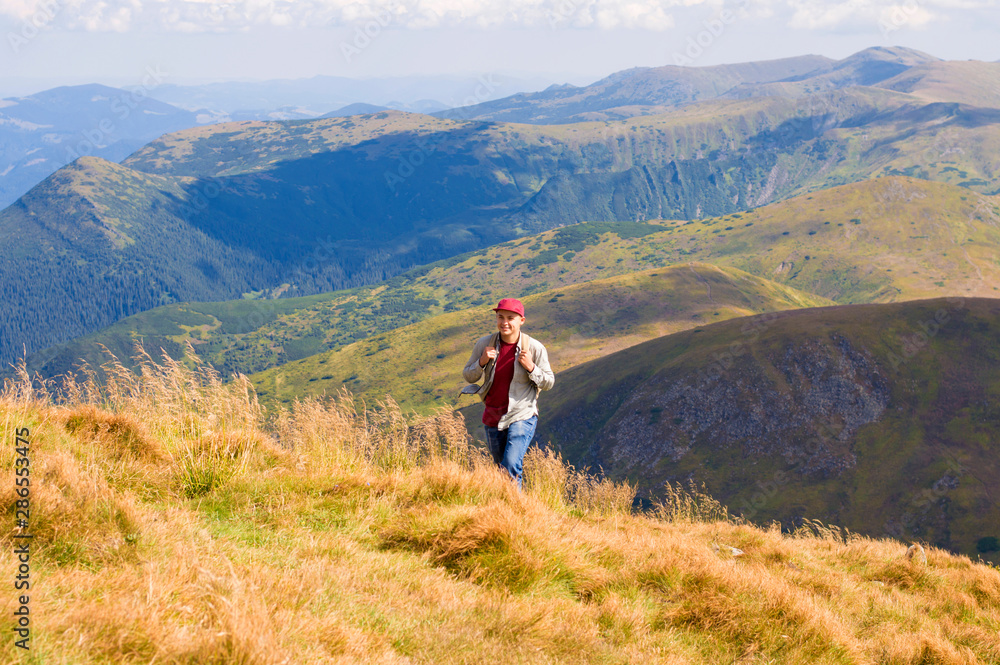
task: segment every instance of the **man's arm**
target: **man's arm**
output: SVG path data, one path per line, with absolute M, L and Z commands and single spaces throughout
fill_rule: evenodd
M 491 336 L 487 335 L 476 342 L 471 355 L 463 370 L 463 377 L 469 383 L 476 383 L 482 376 L 484 368 L 479 364 L 480 358 Z
M 535 361 L 534 359 L 535 366 L 532 371 L 528 374 L 530 380 L 541 390 L 548 390 L 552 388 L 554 384 L 554 374 L 550 367 L 546 349 L 541 343 L 536 340 L 537 346 L 537 351 Z

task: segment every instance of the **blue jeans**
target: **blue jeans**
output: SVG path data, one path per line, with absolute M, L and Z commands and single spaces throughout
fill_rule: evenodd
M 522 486 L 522 462 L 525 454 L 534 437 L 538 418 L 536 414 L 528 419 L 511 423 L 506 430 L 485 426 L 487 441 L 492 457 L 496 464 L 506 470 L 517 484 L 519 490 Z

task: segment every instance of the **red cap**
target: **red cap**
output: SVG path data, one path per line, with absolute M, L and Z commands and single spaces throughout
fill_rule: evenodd
M 505 298 L 500 300 L 497 306 L 492 311 L 505 310 L 514 312 L 524 318 L 525 314 L 523 305 L 519 300 L 511 298 Z

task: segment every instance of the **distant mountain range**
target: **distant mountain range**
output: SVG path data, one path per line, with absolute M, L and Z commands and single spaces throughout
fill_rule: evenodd
M 79 156 L 90 155 L 117 162 L 158 136 L 198 125 L 245 121 L 282 121 L 345 116 L 391 109 L 421 113 L 432 113 L 517 92 L 542 89 L 548 82 L 494 74 L 478 78 L 434 76 L 361 80 L 338 77 L 315 77 L 311 79 L 221 83 L 187 86 L 165 83 L 152 71 L 146 84 L 124 90 L 97 84 L 64 86 L 27 95 L 0 100 L 0 209 L 6 207 L 47 176 Z
M 463 118 L 542 124 L 565 123 L 599 120 L 620 120 L 641 115 L 658 114 L 687 105 L 711 100 L 756 98 L 768 96 L 798 98 L 850 88 L 868 87 L 909 93 L 926 102 L 950 102 L 992 108 L 1000 108 L 1000 63 L 976 62 L 948 62 L 912 49 L 875 47 L 867 49 L 839 61 L 819 56 L 803 56 L 770 61 L 702 67 L 670 66 L 632 69 L 616 73 L 585 87 L 555 86 L 540 92 L 519 94 L 436 114 L 448 118 L 459 112 Z
M 217 116 L 235 121 L 268 119 L 264 115 L 283 109 L 287 112 L 295 110 L 304 118 L 324 115 L 352 104 L 361 103 L 410 112 L 428 113 L 545 88 L 552 81 L 542 78 L 524 78 L 498 73 L 492 73 L 482 76 L 416 76 L 361 79 L 331 76 L 318 76 L 306 79 L 208 83 L 199 85 L 164 84 L 152 91 L 152 96 L 161 101 L 190 110 L 205 109 Z
M 949 91 L 969 97 L 981 79 L 933 84 L 898 77 L 942 63 L 917 52 L 875 49 L 838 62 L 812 57 L 684 74 L 729 77 L 714 93 L 721 97 L 627 120 L 539 126 L 432 117 L 390 111 L 340 118 L 274 123 L 247 122 L 197 127 L 156 139 L 120 165 L 89 157 L 63 168 L 0 214 L 0 232 L 9 251 L 0 266 L 0 289 L 9 294 L 0 328 L 0 362 L 77 337 L 159 304 L 190 300 L 221 300 L 250 294 L 291 297 L 378 282 L 414 266 L 550 228 L 587 220 L 695 219 L 740 212 L 803 193 L 883 175 L 903 174 L 960 185 L 972 191 L 996 192 L 1000 156 L 999 109 L 933 100 Z M 636 103 L 653 99 L 641 84 L 653 70 L 631 70 L 611 78 L 621 84 L 603 96 L 624 95 Z M 749 97 L 731 94 L 736 78 L 762 87 L 777 78 L 798 93 Z M 883 83 L 891 79 L 910 92 L 848 83 Z M 48 281 L 25 281 L 25 275 L 49 275 Z

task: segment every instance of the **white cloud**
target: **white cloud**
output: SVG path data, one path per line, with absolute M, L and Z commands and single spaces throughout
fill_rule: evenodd
M 816 29 L 826 29 L 836 27 L 848 21 L 871 11 L 871 2 L 867 0 L 851 0 L 847 2 L 828 3 L 805 0 L 793 0 L 789 3 L 793 12 L 788 24 L 793 28 Z
M 228 2 L 205 0 L 0 0 L 0 14 L 26 21 L 41 11 L 57 14 L 55 24 L 87 31 L 121 31 L 136 27 L 185 32 L 238 30 L 253 26 L 312 27 L 327 25 L 352 25 L 378 17 L 398 27 L 413 28 L 458 27 L 550 27 L 561 25 L 569 27 L 628 28 L 663 30 L 674 25 L 670 9 L 702 4 L 718 4 L 719 0 L 298 0 L 232 0 Z
M 769 4 L 784 4 L 791 13 L 788 22 L 789 27 L 810 30 L 836 29 L 847 26 L 859 27 L 865 25 L 891 23 L 894 27 L 924 28 L 939 20 L 945 20 L 958 11 L 973 12 L 995 7 L 995 0 L 850 0 L 846 2 L 837 2 L 830 0 L 782 0 L 778 2 L 762 1 Z
M 94 32 L 145 29 L 181 32 L 215 32 L 238 31 L 258 26 L 297 28 L 328 26 L 350 26 L 376 19 L 386 27 L 418 29 L 445 27 L 512 28 L 574 28 L 668 30 L 678 22 L 675 15 L 690 15 L 735 8 L 759 19 L 777 20 L 795 29 L 827 30 L 891 20 L 903 27 L 923 27 L 951 12 L 977 10 L 995 6 L 996 0 L 751 0 L 230 0 L 221 2 L 214 0 L 0 0 L 0 15 L 28 21 L 42 13 L 55 14 L 48 22 L 68 28 Z
M 862 31 L 890 20 L 895 27 L 924 28 L 932 26 L 935 21 L 949 20 L 962 13 L 969 17 L 985 15 L 985 11 L 997 9 L 998 0 L 738 0 L 736 5 L 744 5 L 749 14 L 756 18 L 781 23 L 791 28 L 808 31 L 834 31 L 848 29 Z
M 895 28 L 921 28 L 931 24 L 938 17 L 926 9 L 914 3 L 897 3 L 882 9 L 879 16 L 879 26 L 891 26 Z
M 50 6 L 56 3 L 41 2 L 37 0 L 0 0 L 0 13 L 22 20 L 29 19 L 37 12 L 45 9 L 47 12 L 54 13 Z

